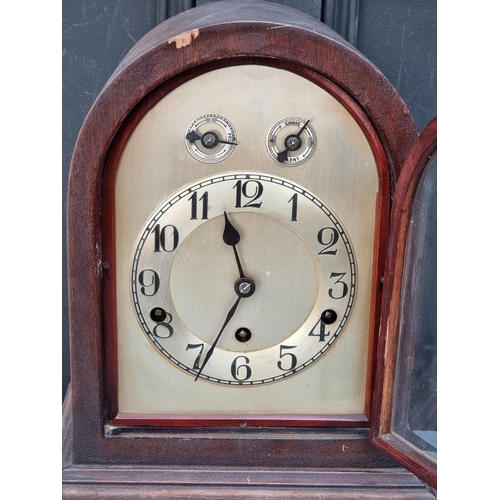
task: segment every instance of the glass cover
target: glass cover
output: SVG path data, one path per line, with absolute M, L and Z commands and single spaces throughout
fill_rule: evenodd
M 437 460 L 437 290 L 437 244 L 436 240 L 437 216 L 437 163 L 435 155 L 426 168 L 419 182 L 413 204 L 406 244 L 405 265 L 402 288 L 402 306 L 400 310 L 398 357 L 397 358 L 393 427 L 394 432 L 431 457 Z

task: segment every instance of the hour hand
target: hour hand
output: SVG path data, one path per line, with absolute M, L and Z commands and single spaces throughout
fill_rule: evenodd
M 226 212 L 224 210 L 225 224 L 223 235 L 223 240 L 226 245 L 232 246 L 236 260 L 240 276 L 241 279 L 245 277 L 239 257 L 236 246 L 240 240 L 240 235 L 236 228 L 230 222 Z

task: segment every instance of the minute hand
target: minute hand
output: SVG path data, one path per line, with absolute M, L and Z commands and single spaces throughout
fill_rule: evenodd
M 212 355 L 217 344 L 223 332 L 227 325 L 234 315 L 240 301 L 242 297 L 240 295 L 228 313 L 226 318 L 215 340 L 208 351 L 202 364 L 195 378 L 195 382 L 197 380 L 208 361 Z

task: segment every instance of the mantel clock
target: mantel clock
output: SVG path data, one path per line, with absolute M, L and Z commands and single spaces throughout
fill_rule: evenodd
M 321 492 L 329 499 L 368 490 L 371 498 L 407 498 L 433 498 L 433 494 L 414 472 L 435 488 L 435 462 L 425 463 L 423 477 L 403 451 L 394 451 L 383 422 L 392 381 L 381 349 L 400 335 L 401 327 L 384 319 L 398 317 L 399 298 L 389 296 L 405 278 L 390 270 L 396 254 L 406 247 L 403 235 L 396 251 L 392 228 L 399 219 L 392 198 L 398 190 L 403 165 L 418 139 L 416 126 L 397 92 L 370 62 L 328 27 L 297 11 L 267 2 L 232 2 L 210 4 L 187 11 L 157 26 L 132 48 L 101 92 L 80 131 L 72 161 L 68 197 L 68 242 L 71 342 L 71 388 L 66 402 L 67 462 L 63 474 L 63 491 L 69 497 L 158 498 L 165 494 L 198 498 L 208 488 L 219 497 L 263 498 L 267 494 L 289 499 L 290 490 L 312 499 Z

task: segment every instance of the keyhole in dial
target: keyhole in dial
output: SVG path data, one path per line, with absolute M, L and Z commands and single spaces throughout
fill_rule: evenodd
M 202 137 L 202 142 L 205 148 L 209 149 L 213 149 L 219 143 L 219 139 L 217 135 L 213 132 L 206 132 Z
M 156 322 L 160 323 L 164 321 L 167 315 L 166 311 L 160 307 L 156 307 L 151 310 L 150 315 L 151 319 Z
M 301 138 L 294 134 L 288 136 L 285 140 L 285 144 L 286 148 L 290 151 L 295 151 L 301 147 L 302 143 Z
M 321 319 L 324 324 L 331 324 L 335 322 L 337 318 L 337 313 L 330 309 L 326 309 L 321 315 Z
M 240 342 L 247 342 L 251 337 L 251 332 L 248 328 L 242 327 L 236 330 L 235 334 L 235 338 Z

